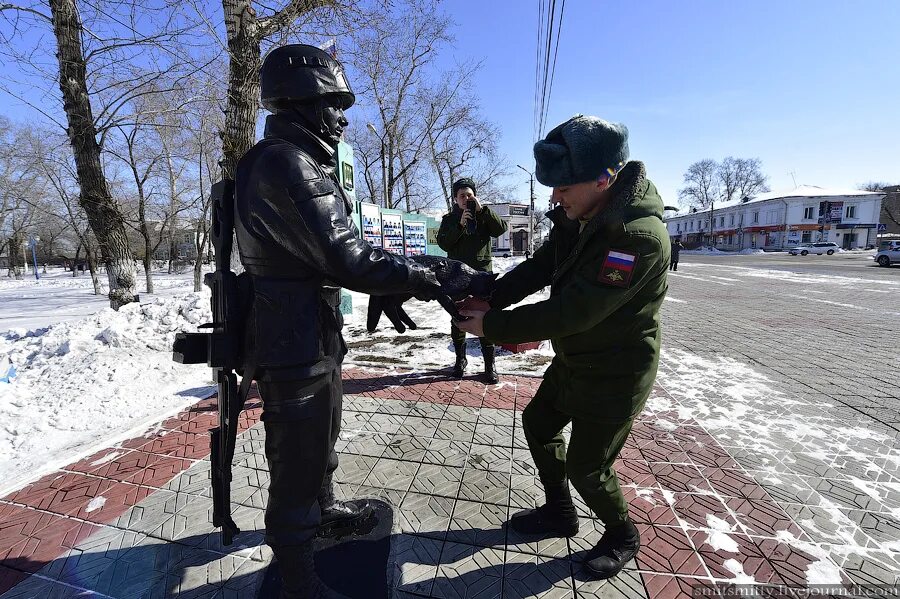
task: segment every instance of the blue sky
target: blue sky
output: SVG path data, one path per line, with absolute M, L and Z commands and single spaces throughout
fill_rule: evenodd
M 702 158 L 722 159 L 726 156 L 760 158 L 773 190 L 787 189 L 799 184 L 851 188 L 870 180 L 900 181 L 900 36 L 897 29 L 900 5 L 896 0 L 839 1 L 712 0 L 646 1 L 567 0 L 547 124 L 548 129 L 579 112 L 622 122 L 629 126 L 631 158 L 642 160 L 667 203 L 675 204 L 685 169 Z M 482 98 L 485 115 L 503 130 L 502 149 L 513 163 L 532 169 L 534 72 L 538 0 L 449 0 L 446 7 L 458 24 L 455 55 L 483 60 L 484 66 L 469 82 Z M 518 194 L 527 199 L 527 175 L 518 171 L 524 181 Z
M 846 188 L 872 180 L 900 183 L 900 34 L 900 0 L 839 1 L 835 0 L 643 0 L 636 2 L 601 0 L 567 0 L 547 124 L 548 129 L 579 112 L 626 123 L 630 131 L 631 157 L 645 162 L 666 203 L 675 205 L 684 170 L 692 163 L 705 158 L 759 157 L 773 190 L 790 189 L 795 183 Z M 454 45 L 444 56 L 444 67 L 468 59 L 483 61 L 482 70 L 469 76 L 469 85 L 481 99 L 484 115 L 501 128 L 500 146 L 515 173 L 509 182 L 517 185 L 517 199 L 528 201 L 528 177 L 513 165 L 520 164 L 533 171 L 533 122 L 538 0 L 445 0 L 445 9 L 457 23 Z M 3 111 L 14 118 L 28 118 L 28 109 L 11 103 Z M 538 185 L 538 200 L 546 200 L 550 191 Z

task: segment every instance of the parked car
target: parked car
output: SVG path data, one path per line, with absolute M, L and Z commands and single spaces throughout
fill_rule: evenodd
M 900 263 L 900 242 L 895 245 L 892 245 L 876 253 L 874 258 L 877 264 L 881 266 L 888 267 L 894 264 Z
M 810 254 L 822 255 L 823 254 L 832 255 L 841 248 L 835 242 L 818 242 L 816 243 L 812 243 L 802 244 L 788 250 L 789 255 L 800 255 L 804 256 Z

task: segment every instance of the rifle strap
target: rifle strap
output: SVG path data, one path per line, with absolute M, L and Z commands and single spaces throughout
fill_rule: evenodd
M 238 413 L 242 410 L 246 402 L 252 382 L 256 375 L 256 368 L 254 364 L 243 368 L 244 375 L 242 377 L 238 392 Z

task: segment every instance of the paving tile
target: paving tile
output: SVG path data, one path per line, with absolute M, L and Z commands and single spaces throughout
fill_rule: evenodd
M 572 576 L 572 563 L 566 559 L 556 559 L 538 555 L 513 552 L 507 552 L 504 573 L 504 582 L 503 595 L 504 599 L 517 599 L 529 597 L 537 597 L 549 599 L 567 599 L 574 596 L 574 590 Z
M 398 431 L 399 434 L 407 435 L 429 439 L 433 437 L 439 424 L 438 420 L 433 419 L 411 414 L 406 417 Z
M 655 475 L 651 469 L 649 462 L 642 460 L 621 459 L 616 461 L 614 468 L 618 479 L 621 485 L 632 485 L 640 487 L 652 486 L 656 484 Z
M 454 467 L 423 463 L 417 472 L 409 491 L 420 493 L 424 493 L 455 498 L 457 497 L 463 476 L 463 469 Z
M 504 554 L 502 548 L 500 550 L 451 542 L 446 542 L 443 547 L 440 558 L 440 564 L 432 591 L 432 597 L 447 599 L 465 598 L 480 599 L 491 599 L 501 597 L 503 581 Z
M 676 527 L 653 526 L 637 524 L 641 537 L 641 549 L 635 559 L 637 565 L 640 570 L 657 573 L 677 574 L 695 577 L 708 575 L 705 567 L 684 530 Z
M 678 525 L 676 516 L 660 489 L 655 487 L 641 487 L 623 486 L 622 491 L 628 505 L 629 516 L 636 523 L 659 525 Z
M 478 424 L 492 425 L 513 426 L 514 415 L 512 409 L 499 409 L 483 408 L 478 411 Z
M 406 461 L 419 462 L 423 460 L 427 451 L 429 445 L 430 439 L 422 437 L 417 437 L 400 434 L 391 435 L 391 440 L 387 444 L 381 457 Z
M 405 492 L 409 490 L 419 468 L 420 464 L 416 462 L 411 462 L 381 458 L 374 465 L 363 483 L 367 486 L 383 488 Z
M 774 537 L 779 535 L 783 532 L 787 532 L 796 537 L 802 536 L 802 529 L 796 525 L 788 514 L 775 502 L 764 499 L 748 499 L 731 497 L 724 500 L 727 506 L 746 533 L 755 536 L 767 536 Z
M 508 449 L 512 447 L 512 426 L 506 426 L 491 424 L 484 424 L 479 420 L 476 426 L 472 442 L 477 444 L 497 446 Z
M 674 576 L 665 574 L 643 573 L 641 577 L 643 584 L 645 596 L 651 599 L 687 599 L 696 597 L 695 590 L 701 587 L 711 587 L 712 583 L 709 579 Z
M 364 482 L 378 462 L 378 458 L 359 455 L 342 455 L 339 459 L 339 464 L 333 475 L 333 481 L 349 484 L 361 484 Z
M 653 463 L 649 466 L 659 486 L 663 489 L 675 492 L 711 492 L 712 489 L 698 468 L 691 465 L 679 464 Z
M 482 445 L 473 443 L 470 447 L 466 462 L 466 469 L 488 470 L 500 473 L 507 473 L 511 472 L 512 455 L 512 449 L 508 447 L 503 447 L 488 445 Z
M 824 571 L 832 571 L 837 572 L 837 566 L 828 559 L 822 559 L 815 554 L 824 554 L 821 548 L 809 543 L 786 542 L 776 539 L 763 539 L 754 539 L 761 551 L 769 561 L 775 572 L 773 583 L 794 586 L 804 586 L 808 584 L 807 576 L 811 567 L 820 574 Z
M 508 551 L 529 554 L 540 555 L 553 558 L 567 558 L 571 552 L 567 538 L 551 537 L 545 537 L 541 535 L 529 535 L 521 533 L 508 525 L 506 542 Z M 511 517 L 518 512 L 517 508 L 511 507 L 509 511 Z
M 442 428 L 455 422 L 466 422 L 474 424 L 478 421 L 480 411 L 476 409 L 467 407 L 455 406 L 452 405 L 447 407 L 439 427 Z
M 476 424 L 474 422 L 456 421 L 448 421 L 445 417 L 435 431 L 435 439 L 458 441 L 466 443 L 471 443 L 474 437 Z
M 29 573 L 36 572 L 81 541 L 93 534 L 99 527 L 93 524 L 27 508 L 8 504 L 0 504 L 0 563 L 8 568 Z
M 28 573 L 17 570 L 0 565 L 0 595 L 13 588 L 21 582 L 29 577 Z
M 606 580 L 593 580 L 583 571 L 580 563 L 572 562 L 575 593 L 577 598 L 594 599 L 644 599 L 648 598 L 641 575 L 632 567 L 626 567 L 616 577 Z M 655 599 L 658 595 L 648 595 Z
M 450 519 L 454 509 L 455 500 L 450 498 L 410 492 L 405 495 L 399 508 L 395 512 L 395 528 L 398 532 L 419 534 L 442 540 L 446 537 L 447 531 L 450 526 Z
M 818 504 L 818 494 L 808 485 L 802 476 L 782 473 L 778 474 L 761 471 L 746 471 L 748 475 L 758 482 L 772 499 L 780 503 L 792 503 L 805 504 L 809 502 Z
M 701 559 L 714 579 L 726 581 L 737 579 L 749 583 L 749 576 L 756 584 L 777 584 L 781 582 L 774 569 L 752 538 L 746 535 L 723 531 L 708 530 L 704 531 L 690 531 L 689 536 Z
M 442 465 L 462 468 L 465 466 L 468 455 L 470 444 L 465 442 L 439 439 L 432 439 L 423 458 L 423 463 Z
M 506 505 L 510 498 L 510 474 L 498 473 L 485 470 L 465 469 L 458 499 L 469 501 L 492 503 L 499 505 Z
M 35 576 L 31 576 L 17 585 L 13 589 L 2 595 L 3 599 L 33 599 L 36 597 L 43 599 L 69 599 L 82 598 L 88 595 L 82 590 L 78 588 L 68 586 L 50 579 L 46 579 Z
M 448 541 L 486 547 L 492 547 L 503 549 L 506 542 L 508 510 L 507 506 L 461 500 L 455 503 L 448 533 L 446 537 Z
M 210 436 L 207 432 L 200 433 L 188 432 L 181 430 L 165 431 L 150 438 L 147 443 L 134 448 L 149 453 L 191 459 L 201 459 L 210 453 Z
M 701 467 L 700 471 L 708 483 L 717 494 L 724 497 L 736 497 L 756 500 L 761 499 L 768 499 L 768 494 L 754 479 L 740 470 L 720 468 Z
M 722 500 L 711 494 L 673 493 L 667 497 L 675 513 L 685 528 L 704 528 L 720 529 L 724 527 L 731 530 L 738 530 L 738 524 L 728 511 L 727 507 Z
M 884 513 L 869 512 L 861 510 L 840 510 L 872 540 L 868 544 L 870 548 L 876 549 L 888 543 L 896 543 L 900 537 L 900 518 Z
M 512 475 L 509 488 L 509 504 L 516 508 L 534 508 L 546 502 L 546 497 L 543 486 L 538 477 L 526 475 Z
M 511 466 L 512 474 L 519 475 L 537 476 L 537 470 L 532 458 L 530 451 L 527 449 L 522 449 L 516 448 L 512 450 L 512 459 Z
M 430 596 L 440 561 L 443 541 L 415 535 L 397 535 L 392 538 L 392 552 L 393 560 L 391 578 L 393 589 L 397 591 L 416 593 Z
M 900 570 L 900 554 L 896 552 L 890 553 L 874 550 L 865 550 L 859 549 L 848 551 L 844 548 L 823 545 L 822 549 L 832 555 L 844 553 L 843 558 L 838 561 L 844 575 L 849 578 L 852 583 L 862 585 L 896 585 L 898 574 Z
M 824 479 L 813 482 L 809 484 L 824 498 L 833 502 L 842 507 L 852 509 L 860 509 L 870 511 L 879 511 L 883 510 L 883 505 L 869 494 L 848 480 Z

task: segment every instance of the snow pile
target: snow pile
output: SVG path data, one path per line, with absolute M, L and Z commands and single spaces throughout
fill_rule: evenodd
M 757 248 L 747 248 L 741 250 L 735 253 L 742 255 L 763 255 L 771 253 L 771 252 L 768 253 L 761 249 Z
M 682 250 L 681 254 L 702 255 L 717 255 L 732 254 L 732 252 L 724 252 L 716 248 L 709 246 L 688 250 Z
M 193 330 L 211 318 L 208 291 L 125 306 L 118 311 L 106 308 L 94 315 L 76 322 L 67 322 L 29 332 L 9 331 L 0 335 L 0 358 L 7 359 L 17 370 L 16 377 L 0 387 L 0 479 L 4 482 L 0 495 L 43 473 L 70 462 L 100 446 L 105 446 L 135 429 L 157 421 L 209 393 L 210 370 L 204 365 L 184 366 L 172 361 L 171 345 L 177 332 Z

